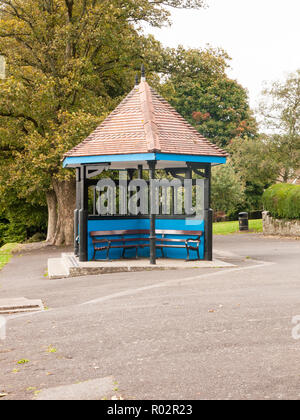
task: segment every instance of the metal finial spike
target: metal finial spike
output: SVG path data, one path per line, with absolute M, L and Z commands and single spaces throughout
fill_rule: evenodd
M 145 81 L 146 79 L 145 68 L 144 64 L 142 64 L 141 71 L 141 75 L 142 79 L 140 80 Z

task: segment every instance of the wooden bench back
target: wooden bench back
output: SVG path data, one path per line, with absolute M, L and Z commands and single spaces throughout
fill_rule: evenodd
M 115 236 L 134 235 L 145 234 L 149 234 L 150 231 L 148 230 L 114 230 L 112 231 L 94 231 L 90 232 L 90 236 L 93 238 L 94 237 L 106 236 L 104 237 L 111 236 Z
M 167 235 L 176 235 L 195 236 L 201 236 L 203 235 L 203 231 L 196 231 L 178 230 L 164 230 L 156 229 L 156 234 Z
M 94 231 L 90 232 L 90 236 L 93 238 L 100 237 L 115 236 L 136 235 L 148 235 L 150 234 L 150 230 L 114 230 L 112 231 Z M 156 229 L 156 234 L 163 235 L 175 235 L 196 236 L 201 236 L 203 235 L 203 231 L 199 231 L 177 230 L 166 230 Z

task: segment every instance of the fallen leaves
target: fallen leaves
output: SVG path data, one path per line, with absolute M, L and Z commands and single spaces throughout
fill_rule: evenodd
M 48 353 L 56 353 L 57 351 L 57 349 L 51 346 L 49 346 L 47 350 Z
M 28 359 L 22 359 L 17 362 L 19 365 L 26 364 L 30 362 Z

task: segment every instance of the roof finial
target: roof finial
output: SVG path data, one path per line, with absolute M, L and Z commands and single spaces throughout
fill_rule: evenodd
M 146 81 L 145 68 L 144 64 L 142 64 L 141 69 L 141 81 L 144 82 Z

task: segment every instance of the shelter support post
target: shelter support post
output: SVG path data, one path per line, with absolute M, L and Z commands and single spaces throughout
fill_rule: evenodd
M 186 200 L 185 206 L 185 210 L 187 213 L 186 215 L 188 216 L 193 214 L 194 212 L 192 200 L 193 196 L 192 185 L 193 172 L 191 167 L 188 164 L 188 168 L 185 173 L 185 178 L 186 180 L 190 180 L 191 184 L 190 183 L 190 188 L 185 189 L 185 202 Z
M 143 165 L 138 165 L 138 177 L 139 179 L 143 179 Z
M 156 161 L 149 161 L 148 164 L 149 164 L 150 192 L 150 238 L 149 236 L 150 242 L 150 264 L 152 265 L 156 265 L 156 213 L 155 215 L 156 204 L 155 189 L 152 184 L 155 179 Z
M 205 225 L 205 242 L 204 255 L 204 259 L 208 261 L 213 261 L 213 211 L 211 208 L 211 164 L 206 164 L 205 169 L 205 189 L 204 193 L 205 199 L 204 197 L 205 204 L 204 202 Z
M 80 192 L 80 201 L 79 222 L 79 261 L 84 262 L 88 260 L 87 240 L 87 236 L 88 232 L 87 233 L 88 213 L 88 186 L 87 182 L 86 171 L 87 171 L 85 166 L 81 166 L 80 171 L 80 184 L 79 188 Z
M 75 256 L 79 256 L 79 240 L 78 242 L 79 236 L 79 212 L 81 207 L 80 200 L 80 168 L 76 168 L 76 208 L 74 212 L 74 252 Z

